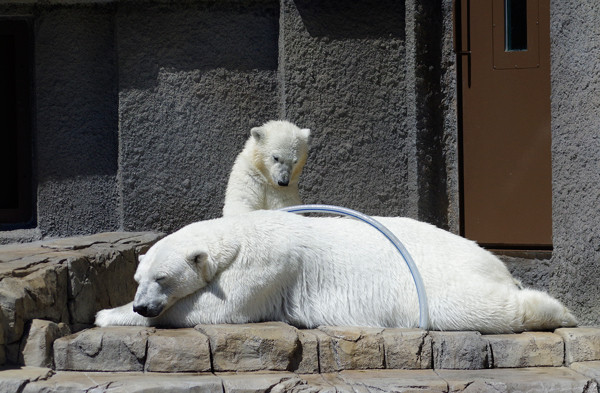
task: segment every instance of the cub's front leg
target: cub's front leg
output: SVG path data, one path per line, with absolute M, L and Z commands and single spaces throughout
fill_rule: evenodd
M 100 327 L 113 326 L 151 326 L 151 319 L 144 317 L 133 311 L 133 302 L 132 302 L 125 305 L 111 309 L 100 310 L 96 315 L 95 325 Z

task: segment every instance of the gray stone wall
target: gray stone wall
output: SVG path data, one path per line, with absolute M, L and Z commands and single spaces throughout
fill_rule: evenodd
M 406 100 L 410 87 L 407 80 L 407 53 L 404 3 L 395 1 L 366 1 L 360 2 L 330 1 L 326 2 L 294 1 L 282 1 L 281 33 L 284 40 L 281 69 L 282 79 L 282 115 L 314 130 L 309 158 L 301 184 L 301 194 L 305 202 L 340 205 L 360 210 L 368 214 L 389 215 L 416 215 L 415 198 L 416 185 L 409 179 L 411 171 L 409 158 L 415 155 L 415 130 L 409 128 L 407 114 L 411 103 Z
M 551 263 L 553 268 L 549 285 L 551 291 L 574 309 L 584 323 L 600 323 L 600 272 L 600 176 L 600 30 L 597 22 L 600 17 L 600 4 L 595 1 L 553 1 L 551 3 L 551 30 L 552 44 L 551 53 L 552 103 L 553 195 L 554 253 Z
M 193 5 L 170 6 L 152 5 L 142 7 L 124 4 L 119 6 L 116 17 L 119 81 L 120 185 L 123 227 L 128 230 L 140 228 L 170 232 L 193 221 L 220 216 L 229 172 L 236 156 L 242 148 L 251 128 L 277 116 L 278 3 L 273 0 L 255 3 L 203 2 Z
M 457 231 L 449 204 L 454 194 L 448 187 L 453 146 L 444 142 L 456 132 L 447 119 L 455 119 L 452 56 L 447 53 L 448 17 L 440 4 L 373 0 L 349 5 L 343 0 L 317 4 L 301 0 L 261 1 L 143 2 L 83 1 L 7 3 L 0 8 L 1 15 L 29 15 L 34 26 L 37 213 L 37 227 L 24 232 L 2 234 L 3 242 L 40 237 L 95 233 L 105 230 L 150 230 L 170 232 L 190 222 L 220 216 L 228 173 L 251 128 L 273 118 L 285 118 L 313 130 L 312 149 L 301 183 L 301 195 L 306 202 L 342 205 L 378 215 L 405 215 L 420 218 Z
M 43 234 L 52 236 L 85 233 L 92 233 L 119 227 L 117 177 L 118 164 L 117 93 L 117 76 L 112 9 L 107 7 L 74 9 L 57 7 L 40 10 L 39 17 L 35 17 L 35 132 L 35 144 L 37 171 L 37 209 L 38 225 Z
M 600 288 L 597 284 L 600 279 L 600 166 L 600 60 L 600 31 L 596 23 L 600 15 L 600 5 L 593 1 L 553 1 L 551 3 L 551 83 L 553 190 L 553 238 L 554 250 L 547 259 L 506 258 L 511 270 L 527 284 L 546 289 L 565 303 L 578 317 L 581 324 L 600 324 Z

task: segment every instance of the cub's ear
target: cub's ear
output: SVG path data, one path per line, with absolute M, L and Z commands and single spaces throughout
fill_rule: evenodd
M 251 129 L 251 134 L 257 142 L 259 142 L 263 139 L 265 134 L 265 130 L 261 127 L 255 127 Z
M 308 141 L 311 133 L 311 130 L 306 128 L 300 130 L 300 134 L 302 138 Z

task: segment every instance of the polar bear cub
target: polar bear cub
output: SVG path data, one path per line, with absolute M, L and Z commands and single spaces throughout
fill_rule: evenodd
M 287 121 L 270 121 L 259 127 L 252 128 L 250 137 L 247 141 L 243 150 L 237 157 L 232 168 L 227 186 L 223 212 L 224 216 L 238 214 L 261 209 L 274 209 L 301 204 L 298 187 L 298 183 L 301 172 L 306 162 L 308 150 L 309 129 L 302 129 Z
M 124 325 L 191 327 L 197 324 L 240 323 L 264 321 L 283 321 L 299 327 L 312 328 L 322 325 L 342 325 L 416 328 L 419 317 L 418 300 L 410 272 L 394 247 L 376 230 L 359 221 L 325 217 L 304 217 L 280 211 L 260 211 L 191 224 L 157 242 L 141 261 L 134 277 L 139 285 L 133 302 L 128 305 L 98 312 L 96 319 L 97 326 Z M 499 259 L 470 241 L 425 223 L 406 218 L 376 218 L 399 238 L 411 254 L 423 279 L 428 301 L 430 330 L 475 330 L 486 333 L 503 333 L 556 328 L 576 325 L 576 320 L 564 306 L 544 292 L 522 288 Z

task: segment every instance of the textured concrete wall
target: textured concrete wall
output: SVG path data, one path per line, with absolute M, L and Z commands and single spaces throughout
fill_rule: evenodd
M 600 5 L 596 0 L 578 1 L 553 1 L 551 5 L 552 120 L 553 178 L 553 224 L 555 249 L 552 261 L 553 269 L 550 279 L 550 290 L 561 298 L 580 315 L 584 323 L 600 323 L 600 238 L 600 29 L 598 23 L 600 19 Z
M 116 16 L 119 75 L 120 182 L 123 228 L 129 230 L 143 229 L 170 232 L 190 222 L 220 216 L 227 179 L 234 159 L 242 148 L 251 128 L 277 116 L 278 3 L 272 0 L 258 3 L 235 2 L 231 3 L 215 2 L 181 6 L 151 6 L 121 5 Z
M 68 235 L 114 229 L 172 231 L 192 221 L 220 216 L 227 176 L 233 160 L 242 147 L 250 128 L 272 118 L 286 118 L 313 131 L 311 154 L 300 185 L 305 202 L 338 204 L 381 215 L 408 215 L 457 230 L 452 214 L 452 170 L 454 163 L 451 119 L 455 119 L 452 56 L 448 56 L 448 5 L 432 1 L 366 1 L 349 5 L 341 0 L 318 4 L 302 0 L 221 2 L 146 2 L 143 7 L 126 2 L 104 2 L 94 5 L 19 5 L 18 13 L 31 14 L 36 24 L 36 82 L 38 149 L 38 229 L 42 235 Z
M 597 22 L 600 17 L 600 5 L 594 0 L 582 1 L 559 1 L 551 0 L 551 83 L 553 190 L 553 237 L 554 249 L 550 258 L 545 260 L 510 258 L 509 263 L 512 271 L 526 283 L 538 287 L 544 287 L 567 304 L 575 313 L 583 324 L 600 324 L 600 318 L 600 238 L 600 29 Z
M 411 102 L 407 100 L 406 40 L 404 3 L 396 1 L 364 1 L 360 2 L 330 1 L 317 3 L 303 0 L 284 0 L 283 4 L 281 26 L 283 45 L 281 56 L 281 115 L 314 130 L 308 162 L 300 184 L 304 202 L 333 204 L 357 209 L 369 214 L 417 216 L 415 198 L 409 197 L 416 194 L 415 165 L 408 162 L 415 154 L 415 130 L 408 127 L 407 116 Z
M 442 228 L 459 233 L 459 218 L 458 153 L 456 89 L 457 85 L 453 37 L 452 1 L 415 0 L 406 2 L 409 9 L 407 16 L 412 24 L 406 33 L 413 36 L 414 61 L 407 69 L 414 74 L 414 125 L 417 134 L 416 142 L 418 218 Z
M 43 235 L 55 236 L 78 233 L 92 233 L 118 227 L 117 204 L 117 153 L 118 149 L 117 130 L 117 73 L 111 10 L 95 8 L 75 9 L 44 9 L 35 21 L 35 48 L 36 136 L 38 204 L 38 225 Z

